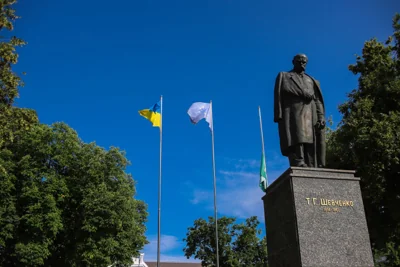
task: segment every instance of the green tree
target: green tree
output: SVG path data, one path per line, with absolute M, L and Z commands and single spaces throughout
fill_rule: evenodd
M 16 48 L 25 44 L 21 39 L 13 37 L 0 40 L 0 266 L 107 266 L 115 263 L 121 266 L 128 266 L 132 259 L 147 242 L 144 234 L 147 215 L 146 206 L 143 202 L 135 199 L 135 185 L 131 176 L 125 172 L 128 162 L 123 152 L 112 146 L 108 151 L 93 143 L 87 144 L 81 141 L 75 131 L 63 123 L 50 125 L 40 124 L 34 110 L 13 107 L 14 99 L 18 97 L 19 87 L 23 85 L 19 76 L 12 71 L 12 66 L 17 63 L 18 56 Z M 13 20 L 18 19 L 13 8 L 15 0 L 0 0 L 0 31 L 13 31 Z
M 219 260 L 220 266 L 232 267 L 233 266 L 267 266 L 267 257 L 266 238 L 260 239 L 261 229 L 258 229 L 259 222 L 255 216 L 252 216 L 243 223 L 237 224 L 235 218 L 227 217 L 222 217 L 218 219 L 218 230 Z M 215 221 L 213 217 L 209 217 L 208 222 L 201 218 L 194 221 L 194 226 L 188 228 L 188 231 L 185 239 L 186 245 L 183 250 L 187 258 L 194 256 L 195 259 L 201 260 L 203 266 L 216 266 L 215 225 Z
M 17 46 L 23 46 L 26 42 L 14 36 L 8 41 L 2 41 L 0 44 L 0 78 L 1 76 L 0 85 L 1 90 L 0 93 L 0 103 L 3 105 L 11 106 L 15 99 L 18 95 L 18 86 L 22 85 L 20 77 L 14 73 L 11 68 L 13 64 L 17 63 L 18 55 L 15 51 Z M 13 22 L 18 18 L 16 15 L 12 5 L 17 2 L 14 0 L 0 0 L 0 31 L 6 30 L 11 31 L 13 30 Z
M 14 203 L 13 231 L 5 243 L 0 258 L 2 266 L 76 266 L 107 266 L 117 262 L 127 266 L 131 261 L 132 256 L 137 255 L 147 241 L 144 236 L 147 213 L 144 203 L 134 199 L 135 189 L 132 177 L 124 172 L 128 162 L 123 153 L 115 147 L 106 151 L 93 143 L 87 144 L 81 141 L 74 130 L 61 122 L 51 126 L 38 124 L 27 131 L 5 149 L 1 150 L 0 156 L 7 167 L 7 174 L 13 177 L 12 189 L 8 200 Z
M 384 264 L 392 266 L 400 266 L 400 153 L 400 18 L 400 14 L 396 14 L 393 19 L 394 34 L 384 43 L 378 41 L 374 38 L 366 42 L 362 51 L 362 56 L 357 56 L 356 63 L 349 66 L 349 70 L 359 77 L 358 88 L 348 94 L 348 100 L 338 107 L 343 117 L 336 130 L 330 133 L 327 144 L 328 163 L 330 168 L 355 169 L 361 178 L 361 186 L 372 246 L 376 253 L 376 260 Z
M 12 71 L 12 66 L 17 63 L 18 55 L 16 52 L 16 48 L 25 44 L 23 40 L 13 36 L 9 38 L 1 37 L 0 40 L 0 258 L 2 264 L 3 256 L 10 247 L 5 245 L 14 237 L 17 223 L 18 224 L 15 194 L 16 178 L 9 170 L 16 168 L 16 163 L 9 160 L 14 154 L 6 148 L 26 130 L 27 130 L 38 121 L 35 112 L 31 110 L 12 107 L 12 104 L 18 95 L 18 90 L 22 83 L 20 77 Z M 13 22 L 18 18 L 15 14 L 13 7 L 16 1 L 10 0 L 0 0 L 0 32 L 4 35 L 13 30 Z
M 0 146 L 4 145 L 8 141 L 12 141 L 18 133 L 17 130 L 23 128 L 29 128 L 32 123 L 37 121 L 37 117 L 35 112 L 31 110 L 14 108 L 12 106 L 16 97 L 18 97 L 19 87 L 24 85 L 21 79 L 17 74 L 12 71 L 12 66 L 17 63 L 18 59 L 16 48 L 25 45 L 24 41 L 12 35 L 10 38 L 0 37 L 0 119 Z M 19 18 L 15 13 L 13 6 L 16 2 L 15 0 L 0 0 L 0 32 L 5 35 L 9 32 L 13 30 L 13 22 Z

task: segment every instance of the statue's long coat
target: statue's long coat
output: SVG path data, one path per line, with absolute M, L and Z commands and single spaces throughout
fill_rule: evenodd
M 299 79 L 295 72 L 292 71 L 288 72 L 280 72 L 276 79 L 274 91 L 274 122 L 277 122 L 280 136 L 280 144 L 282 155 L 288 156 L 288 147 L 301 143 L 315 143 L 315 126 L 318 120 L 324 120 L 324 103 L 320 87 L 319 82 L 307 74 L 304 74 L 311 78 L 314 83 L 314 89 L 317 100 L 307 101 L 305 100 L 303 90 Z

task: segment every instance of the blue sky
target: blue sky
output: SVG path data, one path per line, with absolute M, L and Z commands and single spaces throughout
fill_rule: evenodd
M 20 59 L 15 71 L 28 73 L 24 78 L 26 86 L 21 89 L 17 106 L 36 109 L 41 122 L 49 124 L 62 121 L 73 127 L 85 142 L 94 141 L 102 147 L 116 146 L 125 151 L 132 164 L 128 170 L 137 182 L 137 197 L 147 203 L 149 212 L 147 237 L 151 242 L 145 249 L 145 259 L 156 259 L 157 209 L 157 187 L 159 159 L 159 131 L 138 114 L 138 110 L 149 107 L 159 100 L 160 95 L 164 96 L 162 223 L 162 260 L 183 260 L 182 240 L 195 219 L 213 215 L 213 189 L 210 133 L 206 121 L 192 126 L 186 112 L 192 103 L 213 101 L 218 202 L 219 216 L 237 216 L 240 220 L 256 214 L 264 227 L 262 193 L 258 186 L 259 163 L 261 148 L 257 106 L 262 109 L 268 175 L 270 183 L 288 167 L 287 159 L 280 155 L 277 127 L 273 122 L 273 87 L 277 72 L 290 70 L 292 57 L 298 53 L 306 53 L 309 58 L 307 72 L 320 81 L 326 105 L 326 112 L 336 123 L 341 119 L 336 107 L 346 99 L 346 93 L 357 87 L 357 79 L 346 67 L 355 62 L 355 54 L 360 54 L 364 42 L 374 36 L 383 41 L 392 32 L 391 21 L 395 11 L 400 11 L 400 2 L 393 0 L 280 1 L 170 0 L 68 1 L 38 1 L 20 1 L 16 10 L 23 19 L 17 20 L 15 34 L 27 41 L 28 45 L 20 50 Z

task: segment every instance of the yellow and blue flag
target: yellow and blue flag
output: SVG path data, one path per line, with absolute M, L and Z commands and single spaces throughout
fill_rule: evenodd
M 144 109 L 139 111 L 139 114 L 147 119 L 151 122 L 152 122 L 153 127 L 160 127 L 161 125 L 161 108 L 160 101 L 158 102 L 148 109 Z

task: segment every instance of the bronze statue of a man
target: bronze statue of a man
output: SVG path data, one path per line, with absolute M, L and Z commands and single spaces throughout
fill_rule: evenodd
M 309 75 L 304 72 L 308 61 L 307 55 L 299 54 L 293 58 L 293 69 L 288 72 L 280 72 L 276 79 L 274 91 L 274 122 L 278 123 L 280 141 L 281 153 L 289 159 L 290 166 L 305 167 L 316 167 L 323 168 L 325 165 L 325 111 L 323 98 L 319 82 Z

